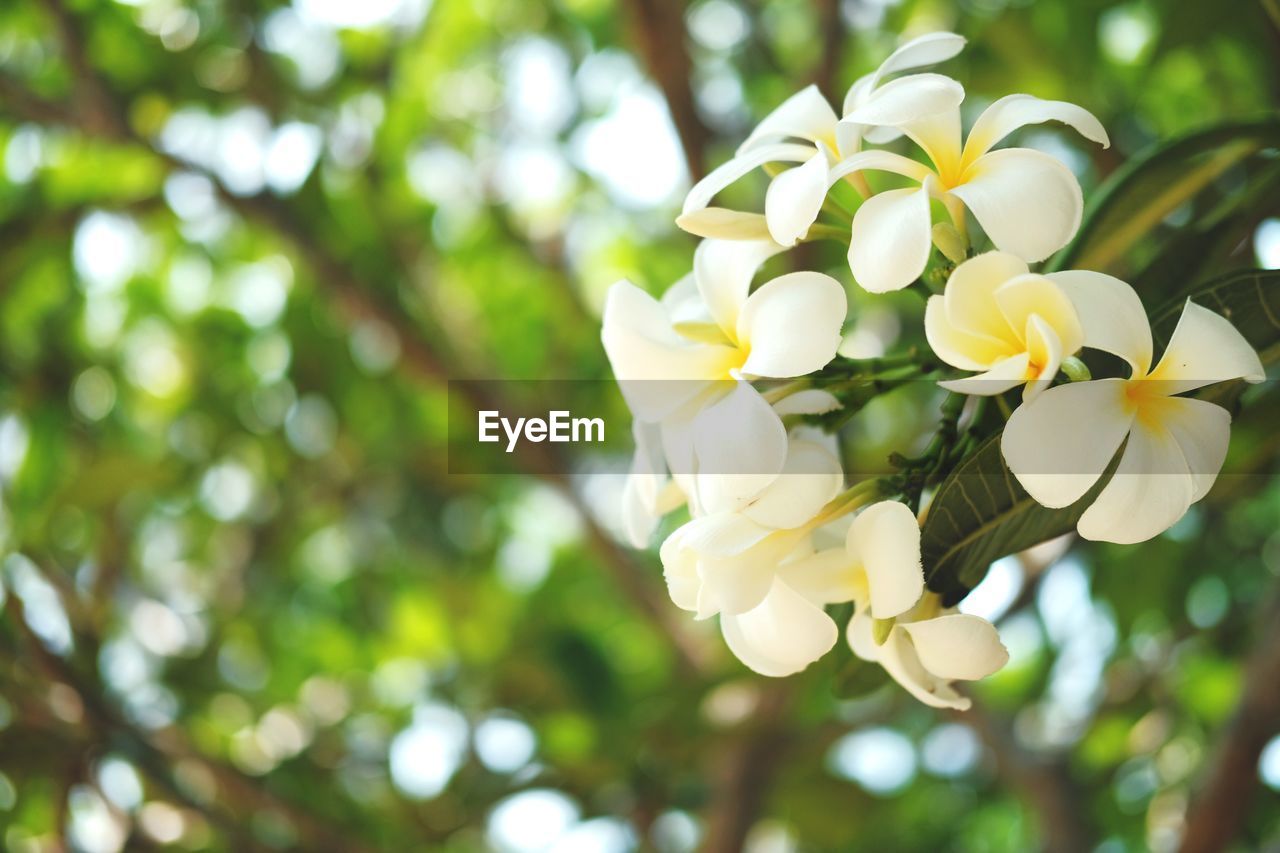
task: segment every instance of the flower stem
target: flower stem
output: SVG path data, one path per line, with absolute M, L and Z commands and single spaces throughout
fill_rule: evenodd
M 858 483 L 841 493 L 825 505 L 821 511 L 809 523 L 810 530 L 844 516 L 876 500 L 886 493 L 883 482 L 878 477 Z
M 805 237 L 805 242 L 822 239 L 828 239 L 846 244 L 849 240 L 849 233 L 848 226 L 843 227 L 819 222 L 815 222 L 808 230 Z

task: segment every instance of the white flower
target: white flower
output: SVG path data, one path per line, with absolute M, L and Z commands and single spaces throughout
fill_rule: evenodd
M 628 540 L 636 548 L 646 548 L 660 518 L 685 502 L 686 496 L 678 482 L 671 477 L 664 447 L 661 425 L 634 419 L 632 427 L 635 448 L 632 464 L 622 495 L 622 524 Z
M 920 701 L 929 706 L 967 710 L 972 702 L 957 692 L 951 684 L 957 680 L 980 680 L 1000 670 L 1008 662 L 1008 653 L 993 625 L 981 617 L 940 608 L 936 594 L 927 593 L 917 607 L 895 620 L 882 644 L 876 641 L 874 620 L 863 611 L 856 613 L 849 626 L 848 641 L 855 654 L 862 659 L 878 663 L 903 687 Z
M 1025 382 L 1024 397 L 1029 400 L 1052 382 L 1064 358 L 1078 351 L 1085 337 L 1074 307 L 1060 287 L 1047 277 L 1029 273 L 1027 264 L 1016 256 L 1001 252 L 991 252 L 969 259 L 955 268 L 942 294 L 929 297 L 924 325 L 931 349 L 945 362 L 962 370 L 981 371 L 979 376 L 938 383 L 949 390 L 976 395 L 996 395 Z
M 963 207 L 970 209 L 996 247 L 1030 262 L 1040 261 L 1067 243 L 1078 229 L 1083 207 L 1082 194 L 1076 178 L 1062 163 L 1044 153 L 1024 148 L 990 149 L 1010 133 L 1024 125 L 1053 120 L 1068 124 L 1090 140 L 1109 146 L 1105 130 L 1094 116 L 1076 105 L 1015 94 L 997 100 L 978 118 L 962 148 L 958 101 L 928 116 L 899 121 L 900 106 L 887 96 L 893 83 L 879 90 L 845 119 L 873 125 L 895 125 L 920 146 L 931 161 L 932 167 L 887 151 L 878 150 L 855 153 L 829 171 L 831 181 L 862 170 L 882 170 L 904 175 L 920 186 L 881 192 L 863 202 L 854 216 L 848 260 L 856 281 L 869 292 L 883 292 L 905 288 L 925 270 L 931 246 L 930 198 L 941 199 L 960 233 L 965 231 Z
M 1046 507 L 1065 507 L 1079 500 L 1100 478 L 1124 442 L 1117 471 L 1079 521 L 1078 532 L 1088 539 L 1128 544 L 1145 541 L 1167 529 L 1209 491 L 1224 461 L 1229 442 L 1230 414 L 1221 407 L 1202 400 L 1175 396 L 1207 385 L 1237 378 L 1259 383 L 1266 375 L 1254 349 L 1225 318 L 1188 301 L 1160 362 L 1153 368 L 1153 337 L 1138 295 L 1127 283 L 1097 272 L 1072 271 L 1049 274 L 1075 304 L 1085 335 L 1084 345 L 1117 355 L 1129 363 L 1129 379 L 1105 379 L 1054 386 L 1018 408 L 1005 426 L 1001 447 L 1008 466 L 1031 496 Z
M 790 273 L 769 281 L 748 296 L 751 280 L 760 263 L 781 249 L 773 243 L 705 241 L 697 249 L 693 277 L 676 284 L 661 303 L 627 281 L 615 283 L 607 296 L 603 320 L 602 341 L 623 393 L 636 419 L 664 425 L 664 445 L 681 461 L 673 470 L 733 476 L 742 501 L 760 491 L 783 469 L 788 445 L 781 419 L 748 381 L 753 377 L 794 378 L 820 369 L 835 356 L 847 307 L 844 291 L 834 278 L 815 272 Z
M 961 36 L 948 32 L 935 32 L 920 36 L 905 43 L 897 49 L 873 72 L 858 79 L 847 92 L 842 109 L 842 115 L 847 117 L 870 100 L 887 76 L 899 72 L 938 64 L 956 56 L 963 49 L 966 40 Z M 893 141 L 901 135 L 901 131 L 891 126 L 861 128 L 860 136 L 867 141 L 876 144 L 882 144 Z M 842 120 L 843 126 L 858 127 L 854 121 Z M 842 127 L 838 133 L 847 132 Z
M 953 689 L 950 681 L 982 679 L 1002 668 L 1009 658 L 993 625 L 982 618 L 940 608 L 937 595 L 925 592 L 920 552 L 920 531 L 914 515 L 902 503 L 882 502 L 869 507 L 856 517 L 848 533 L 847 550 L 856 567 L 837 576 L 852 594 L 856 609 L 848 629 L 848 643 L 860 658 L 878 663 L 901 685 L 919 700 L 931 706 L 967 709 L 971 702 Z
M 701 619 L 722 611 L 737 614 L 750 610 L 762 601 L 780 564 L 810 550 L 808 535 L 822 519 L 822 510 L 838 494 L 844 478 L 838 459 L 824 444 L 793 436 L 788 441 L 786 460 L 780 474 L 743 501 L 730 487 L 699 479 L 703 511 L 673 533 L 664 542 L 660 552 L 673 600 L 678 606 L 696 612 Z M 733 479 L 734 475 L 722 475 L 710 481 Z
M 710 173 L 690 190 L 677 224 L 694 234 L 727 239 L 768 239 L 789 247 L 804 237 L 815 220 L 833 181 L 829 174 L 833 164 L 859 150 L 867 123 L 840 120 L 815 85 L 790 97 L 764 118 L 731 159 Z M 943 61 L 957 54 L 964 45 L 964 39 L 951 33 L 934 33 L 904 44 L 873 73 L 855 83 L 845 100 L 845 112 L 879 92 L 882 104 L 881 117 L 900 123 L 936 112 L 963 97 L 963 89 L 951 79 L 935 74 L 911 75 L 880 87 L 880 81 L 891 73 Z M 751 171 L 771 163 L 799 163 L 773 178 L 766 194 L 764 215 L 707 207 L 716 194 Z

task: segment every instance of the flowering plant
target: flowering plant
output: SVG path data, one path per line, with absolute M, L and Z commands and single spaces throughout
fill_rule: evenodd
M 1218 402 L 1188 394 L 1235 380 L 1257 383 L 1266 377 L 1256 349 L 1228 318 L 1191 295 L 1181 297 L 1171 333 L 1160 311 L 1161 355 L 1141 297 L 1132 285 L 1102 271 L 1063 268 L 1077 259 L 1085 200 L 1069 167 L 1037 149 L 996 146 L 1023 126 L 1057 121 L 1104 148 L 1110 141 L 1100 122 L 1083 107 L 1018 93 L 995 100 L 962 135 L 962 84 L 926 68 L 957 56 L 965 41 L 952 33 L 934 33 L 909 41 L 850 89 L 839 116 L 814 86 L 800 91 L 768 115 L 727 162 L 691 188 L 677 225 L 702 238 L 691 272 L 658 300 L 628 281 L 613 285 L 603 318 L 603 343 L 635 419 L 636 453 L 623 507 L 628 534 L 637 547 L 648 544 L 663 516 L 685 505 L 690 518 L 667 535 L 659 550 L 672 601 L 701 620 L 717 616 L 728 648 L 750 668 L 769 677 L 796 673 L 837 646 L 842 628 L 854 656 L 880 665 L 911 694 L 929 705 L 964 709 L 970 702 L 953 684 L 992 675 L 1009 659 L 993 624 L 955 608 L 995 559 L 1074 529 L 1084 538 L 1131 545 L 1164 533 L 1209 492 L 1228 452 L 1231 412 Z M 927 347 L 860 360 L 839 355 L 849 305 L 843 283 L 825 273 L 803 269 L 768 278 L 760 269 L 790 256 L 795 245 L 825 238 L 847 243 L 849 280 L 871 294 L 909 289 L 923 295 Z M 838 439 L 842 426 L 873 398 L 920 379 L 936 383 L 944 393 L 938 429 L 920 457 L 893 456 L 893 470 L 878 477 L 845 478 Z M 759 167 L 770 176 L 761 212 L 712 207 L 714 196 Z M 833 620 L 836 606 L 853 604 L 845 626 Z M 977 475 L 986 493 L 980 504 L 968 492 Z M 910 143 L 921 159 L 889 148 Z

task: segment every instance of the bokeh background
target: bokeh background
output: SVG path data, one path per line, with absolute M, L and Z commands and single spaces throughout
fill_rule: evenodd
M 800 86 L 816 81 L 835 101 L 904 35 L 949 27 L 971 42 L 945 69 L 969 88 L 968 111 L 1012 90 L 1081 103 L 1102 118 L 1115 144 L 1102 151 L 1047 127 L 1020 136 L 1068 160 L 1088 191 L 1144 146 L 1216 122 L 1273 115 L 1280 100 L 1280 15 L 1274 1 L 825 0 L 358 0 L 5 0 L 0 11 L 0 841 L 10 851 L 155 849 L 470 850 L 1092 850 L 1265 848 L 1280 836 L 1280 673 L 1280 506 L 1273 404 L 1240 415 L 1231 476 L 1177 528 L 1140 548 L 1086 547 L 1066 540 L 999 562 L 964 607 L 997 620 L 1013 662 L 978 688 L 972 713 L 940 715 L 849 663 L 843 647 L 799 677 L 770 682 L 731 658 L 712 624 L 694 624 L 667 601 L 656 556 L 618 544 L 616 506 L 630 440 L 579 450 L 562 465 L 463 477 L 446 474 L 446 383 L 451 377 L 607 379 L 597 328 L 604 289 L 623 275 L 657 292 L 688 269 L 695 241 L 671 224 L 689 181 L 726 157 L 758 117 Z M 915 303 L 856 299 L 845 353 L 872 356 L 913 337 Z M 868 411 L 857 451 L 878 460 L 935 415 L 907 392 Z M 1280 210 L 1271 202 L 1231 248 L 1231 264 L 1280 267 Z M 845 272 L 835 245 L 800 251 L 797 263 Z M 757 205 L 762 184 L 744 182 L 727 200 Z

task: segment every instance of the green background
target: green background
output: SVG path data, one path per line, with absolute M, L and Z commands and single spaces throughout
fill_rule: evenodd
M 598 315 L 607 285 L 624 275 L 656 293 L 688 270 L 695 242 L 671 224 L 690 178 L 723 161 L 765 111 L 811 80 L 833 97 L 881 61 L 902 34 L 950 27 L 971 41 L 943 70 L 967 86 L 966 116 L 1009 91 L 1073 101 L 1099 115 L 1114 143 L 1104 151 L 1056 128 L 1029 128 L 1017 138 L 1065 158 L 1090 191 L 1146 146 L 1216 123 L 1272 116 L 1280 99 L 1280 11 L 1251 2 L 837 2 L 606 0 L 301 0 L 293 6 L 256 0 L 6 0 L 0 14 L 0 843 L 13 850 L 89 849 L 680 850 L 1072 850 L 1219 849 L 1228 837 L 1243 851 L 1280 842 L 1280 608 L 1280 507 L 1272 395 L 1264 386 L 1237 419 L 1228 477 L 1172 531 L 1139 547 L 1071 545 L 1003 560 L 971 606 L 996 616 L 1013 661 L 976 689 L 973 712 L 940 715 L 850 661 L 844 645 L 800 676 L 776 682 L 751 674 L 726 651 L 713 623 L 694 623 L 667 601 L 655 552 L 631 552 L 615 535 L 626 437 L 548 465 L 516 455 L 508 472 L 447 476 L 447 379 L 607 379 Z M 1149 307 L 1206 272 L 1280 261 L 1280 203 L 1256 198 L 1229 235 L 1146 283 Z M 881 399 L 860 417 L 856 455 L 876 461 L 934 425 L 927 388 Z M 872 299 L 851 286 L 851 336 L 884 348 L 919 341 L 920 302 L 911 293 Z M 836 244 L 798 250 L 787 262 L 849 278 Z M 1161 219 L 1159 247 L 1176 246 L 1204 211 L 1186 204 Z M 762 179 L 724 194 L 730 206 L 758 206 Z M 1226 198 L 1255 180 L 1228 170 L 1210 189 Z

